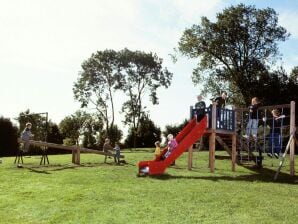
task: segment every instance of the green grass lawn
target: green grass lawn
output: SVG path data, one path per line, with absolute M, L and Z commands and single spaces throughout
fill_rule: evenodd
M 18 168 L 13 164 L 14 158 L 2 158 L 3 162 L 0 166 L 0 223 L 133 223 L 257 223 L 298 223 L 298 178 L 288 176 L 289 168 L 287 162 L 277 182 L 272 180 L 279 161 L 266 158 L 264 169 L 258 170 L 236 166 L 236 172 L 231 172 L 231 160 L 216 160 L 216 169 L 214 174 L 210 173 L 208 167 L 208 152 L 194 153 L 194 167 L 192 171 L 187 171 L 187 157 L 186 153 L 176 162 L 176 166 L 168 169 L 165 175 L 157 177 L 136 177 L 137 169 L 136 165 L 139 160 L 150 159 L 154 157 L 152 153 L 140 152 L 125 152 L 125 160 L 129 164 L 118 166 L 110 160 L 108 164 L 103 163 L 104 158 L 98 155 L 86 154 L 81 155 L 81 166 L 71 165 L 71 155 L 63 155 L 49 156 L 50 166 L 39 166 L 40 157 L 24 158 L 24 168 Z

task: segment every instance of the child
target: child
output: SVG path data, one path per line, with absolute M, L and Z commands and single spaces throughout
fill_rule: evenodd
M 167 136 L 168 142 L 168 151 L 166 152 L 164 157 L 167 158 L 178 145 L 177 141 L 176 140 L 172 134 L 170 134 Z
M 161 154 L 160 143 L 161 142 L 157 141 L 155 143 L 156 148 L 155 151 L 155 158 L 157 159 L 160 155 Z
M 214 99 L 211 100 L 213 101 L 211 102 L 216 103 L 216 115 L 217 127 L 222 128 L 224 123 L 222 115 L 222 111 L 225 107 L 227 98 L 227 92 L 225 91 L 223 91 L 221 95 L 222 96 L 219 96 Z
M 114 148 L 115 152 L 115 154 L 114 159 L 115 163 L 120 164 L 120 148 L 118 143 L 116 143 Z
M 29 151 L 29 147 L 30 143 L 29 142 L 30 138 L 34 136 L 31 132 L 32 124 L 28 122 L 27 124 L 26 122 L 26 126 L 21 135 L 21 140 L 25 141 L 25 143 L 23 143 L 23 152 L 25 152 L 25 153 Z
M 258 126 L 258 108 L 260 105 L 259 99 L 257 97 L 253 97 L 251 100 L 251 104 L 249 107 L 249 118 L 248 123 L 246 129 L 246 134 L 242 137 L 247 138 L 248 138 L 252 135 L 255 140 L 257 136 Z
M 202 99 L 204 98 L 200 95 L 198 95 L 197 98 L 198 102 L 195 105 L 196 112 L 197 122 L 198 122 L 205 116 L 205 112 L 206 106 L 205 102 Z
M 285 119 L 285 115 L 280 115 L 280 113 L 278 109 L 273 109 L 271 113 L 272 113 L 273 118 L 271 126 L 269 141 L 269 150 L 267 154 L 270 158 L 274 155 L 278 160 L 281 150 L 281 128 L 283 120 L 284 117 Z M 273 155 L 271 154 L 273 153 Z

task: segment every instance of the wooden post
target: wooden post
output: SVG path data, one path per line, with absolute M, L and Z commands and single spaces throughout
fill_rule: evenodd
M 216 103 L 213 103 L 212 110 L 212 116 L 211 120 L 212 122 L 211 133 L 209 137 L 209 164 L 210 170 L 213 174 L 215 167 L 215 148 L 216 140 L 215 142 L 216 132 L 216 111 Z
M 193 146 L 191 146 L 188 150 L 188 170 L 191 170 L 192 169 L 193 155 Z
M 290 175 L 293 176 L 295 175 L 295 141 L 292 141 L 290 145 Z M 290 108 L 290 133 L 296 134 L 295 133 L 296 130 L 295 125 L 295 102 L 293 101 L 291 101 Z
M 80 165 L 80 147 L 79 145 L 76 151 L 76 164 L 79 165 Z
M 234 113 L 234 122 L 233 120 L 234 127 L 233 127 L 234 129 L 232 137 L 232 170 L 234 173 L 235 169 L 235 166 L 237 158 L 237 139 L 236 132 L 237 126 L 236 128 L 237 124 L 237 117 L 236 117 L 237 115 L 235 111 L 235 110 L 234 106 L 232 109 L 233 109 L 232 113 Z
M 237 154 L 236 149 L 236 134 L 233 134 L 232 137 L 232 169 L 233 173 L 235 171 L 236 157 Z
M 75 164 L 76 163 L 75 159 L 76 155 L 75 156 L 76 153 L 74 149 L 72 151 L 72 163 Z

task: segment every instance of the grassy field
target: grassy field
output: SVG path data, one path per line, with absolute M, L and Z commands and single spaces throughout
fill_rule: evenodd
M 278 164 L 278 160 L 266 160 L 264 169 L 258 170 L 236 166 L 236 172 L 231 172 L 230 160 L 216 160 L 216 169 L 214 174 L 210 174 L 207 164 L 208 152 L 194 153 L 194 167 L 192 171 L 187 171 L 187 153 L 176 162 L 176 166 L 168 169 L 165 175 L 157 177 L 136 177 L 137 170 L 136 165 L 139 160 L 149 159 L 153 158 L 153 154 L 144 152 L 124 152 L 128 164 L 119 166 L 114 164 L 111 159 L 108 164 L 103 164 L 103 157 L 98 155 L 82 154 L 81 158 L 82 166 L 71 165 L 71 155 L 65 155 L 49 156 L 50 166 L 38 166 L 40 157 L 36 156 L 24 159 L 24 168 L 18 168 L 13 164 L 14 158 L 2 158 L 3 162 L 0 166 L 0 223 L 125 223 L 248 223 L 298 223 L 298 178 L 288 176 L 288 163 L 283 169 L 277 182 L 271 181 Z

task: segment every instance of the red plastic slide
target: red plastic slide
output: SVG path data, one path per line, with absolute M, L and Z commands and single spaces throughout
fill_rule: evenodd
M 166 159 L 162 160 L 161 161 L 162 156 L 166 153 L 167 149 L 165 148 L 162 152 L 160 157 L 154 160 L 148 161 L 141 161 L 138 163 L 139 173 L 140 174 L 156 175 L 163 174 L 168 166 L 170 166 L 176 159 L 199 139 L 204 133 L 207 126 L 207 118 L 206 115 L 198 124 L 196 121 L 196 117 L 189 121 L 189 122 L 176 137 L 176 142 L 177 140 L 178 145 Z

